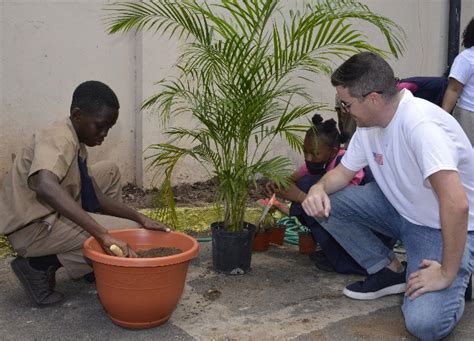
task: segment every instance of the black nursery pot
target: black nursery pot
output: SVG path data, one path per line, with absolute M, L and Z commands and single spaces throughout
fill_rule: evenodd
M 212 247 L 213 267 L 216 272 L 233 275 L 239 275 L 244 274 L 250 270 L 252 251 L 252 244 L 256 229 L 255 225 L 248 223 L 244 223 L 244 227 L 242 231 L 238 232 L 229 232 L 223 229 L 223 222 L 216 222 L 211 224 L 212 238 Z

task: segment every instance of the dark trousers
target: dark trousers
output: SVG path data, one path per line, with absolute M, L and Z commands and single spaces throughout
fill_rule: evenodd
M 297 217 L 300 222 L 311 230 L 313 237 L 319 245 L 331 264 L 335 267 L 336 272 L 346 274 L 355 274 L 368 275 L 367 271 L 358 264 L 342 247 L 314 218 L 307 215 L 304 211 L 300 203 L 292 202 L 290 209 L 290 215 Z M 295 185 L 307 194 L 312 185 L 314 185 L 323 175 L 305 175 Z M 376 233 L 383 243 L 392 249 L 396 241 L 386 236 Z

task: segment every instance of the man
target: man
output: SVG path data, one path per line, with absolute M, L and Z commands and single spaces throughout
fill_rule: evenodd
M 0 194 L 0 233 L 7 236 L 18 256 L 11 264 L 12 268 L 29 296 L 39 307 L 59 303 L 63 298 L 62 294 L 54 290 L 56 270 L 62 266 L 72 278 L 93 279 L 92 269 L 83 256 L 82 251 L 83 242 L 91 235 L 95 237 L 107 253 L 111 254 L 110 247 L 115 243 L 127 257 L 137 256 L 127 243 L 111 236 L 107 229 L 138 227 L 169 231 L 165 225 L 154 221 L 121 203 L 120 175 L 116 166 L 105 160 L 89 168 L 87 164 L 87 151 L 85 146 L 93 147 L 103 142 L 109 130 L 117 121 L 119 110 L 119 102 L 114 92 L 105 84 L 95 81 L 89 81 L 79 85 L 74 92 L 69 117 L 51 125 L 33 136 L 28 144 L 15 159 L 10 172 L 6 174 Z
M 397 91 L 393 69 L 379 56 L 369 51 L 352 56 L 333 73 L 331 80 L 336 89 L 343 110 L 350 113 L 357 123 L 357 129 L 340 164 L 311 188 L 303 204 L 304 211 L 311 216 L 326 218 L 321 224 L 369 274 L 366 280 L 350 284 L 342 291 L 346 296 L 356 299 L 374 299 L 386 295 L 400 293 L 406 291 L 402 309 L 407 329 L 418 338 L 425 340 L 439 339 L 447 335 L 460 320 L 464 307 L 464 294 L 474 263 L 474 154 L 468 138 L 454 118 L 432 103 L 415 97 L 407 90 Z M 407 267 L 398 261 L 393 252 L 374 236 L 373 231 L 402 240 L 407 252 Z M 346 186 L 357 171 L 366 165 L 370 166 L 376 181 L 363 186 Z

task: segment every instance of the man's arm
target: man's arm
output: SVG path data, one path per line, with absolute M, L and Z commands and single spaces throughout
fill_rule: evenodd
M 443 251 L 441 264 L 433 260 L 424 259 L 419 266 L 419 270 L 411 274 L 407 283 L 406 295 L 413 299 L 427 292 L 441 290 L 449 287 L 456 277 L 464 251 L 466 242 L 469 205 L 468 200 L 461 182 L 459 175 L 456 171 L 444 170 L 433 174 L 428 178 L 434 191 L 438 195 L 443 245 Z
M 347 186 L 354 177 L 356 172 L 349 170 L 340 163 L 332 170 L 327 173 L 314 185 L 310 189 L 305 199 L 302 204 L 304 210 L 309 216 L 318 217 L 329 217 L 331 209 L 329 195 Z
M 92 179 L 93 183 L 96 194 L 100 204 L 101 212 L 112 216 L 119 217 L 135 221 L 144 227 L 144 228 L 158 230 L 169 232 L 170 228 L 164 224 L 151 219 L 137 211 L 122 203 L 104 194 L 103 193 L 93 178 Z
M 57 212 L 81 227 L 97 239 L 107 253 L 112 254 L 109 249 L 112 244 L 118 245 L 123 251 L 126 256 L 136 256 L 132 249 L 126 243 L 111 236 L 105 228 L 99 224 L 88 214 L 83 209 L 60 185 L 58 177 L 53 173 L 47 170 L 41 170 L 31 176 L 29 180 L 31 189 L 36 192 L 38 199 L 52 207 Z
M 464 85 L 460 82 L 457 80 L 453 78 L 449 78 L 449 80 L 448 85 L 443 98 L 442 104 L 442 108 L 449 113 L 451 113 L 459 97 L 463 91 Z

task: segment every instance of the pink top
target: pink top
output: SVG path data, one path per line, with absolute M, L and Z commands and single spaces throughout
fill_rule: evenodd
M 401 91 L 402 89 L 406 89 L 410 90 L 410 92 L 414 93 L 418 90 L 418 86 L 416 83 L 412 82 L 398 82 L 396 86 L 398 91 Z
M 338 157 L 344 155 L 345 151 L 345 149 L 339 149 L 338 155 L 328 162 L 325 168 L 326 172 L 330 171 L 331 169 L 335 168 L 336 164 L 336 161 Z M 350 183 L 354 185 L 359 185 L 364 177 L 365 175 L 364 171 L 360 170 L 351 181 Z M 309 174 L 306 164 L 303 164 L 298 170 L 298 175 L 301 177 L 305 175 Z

